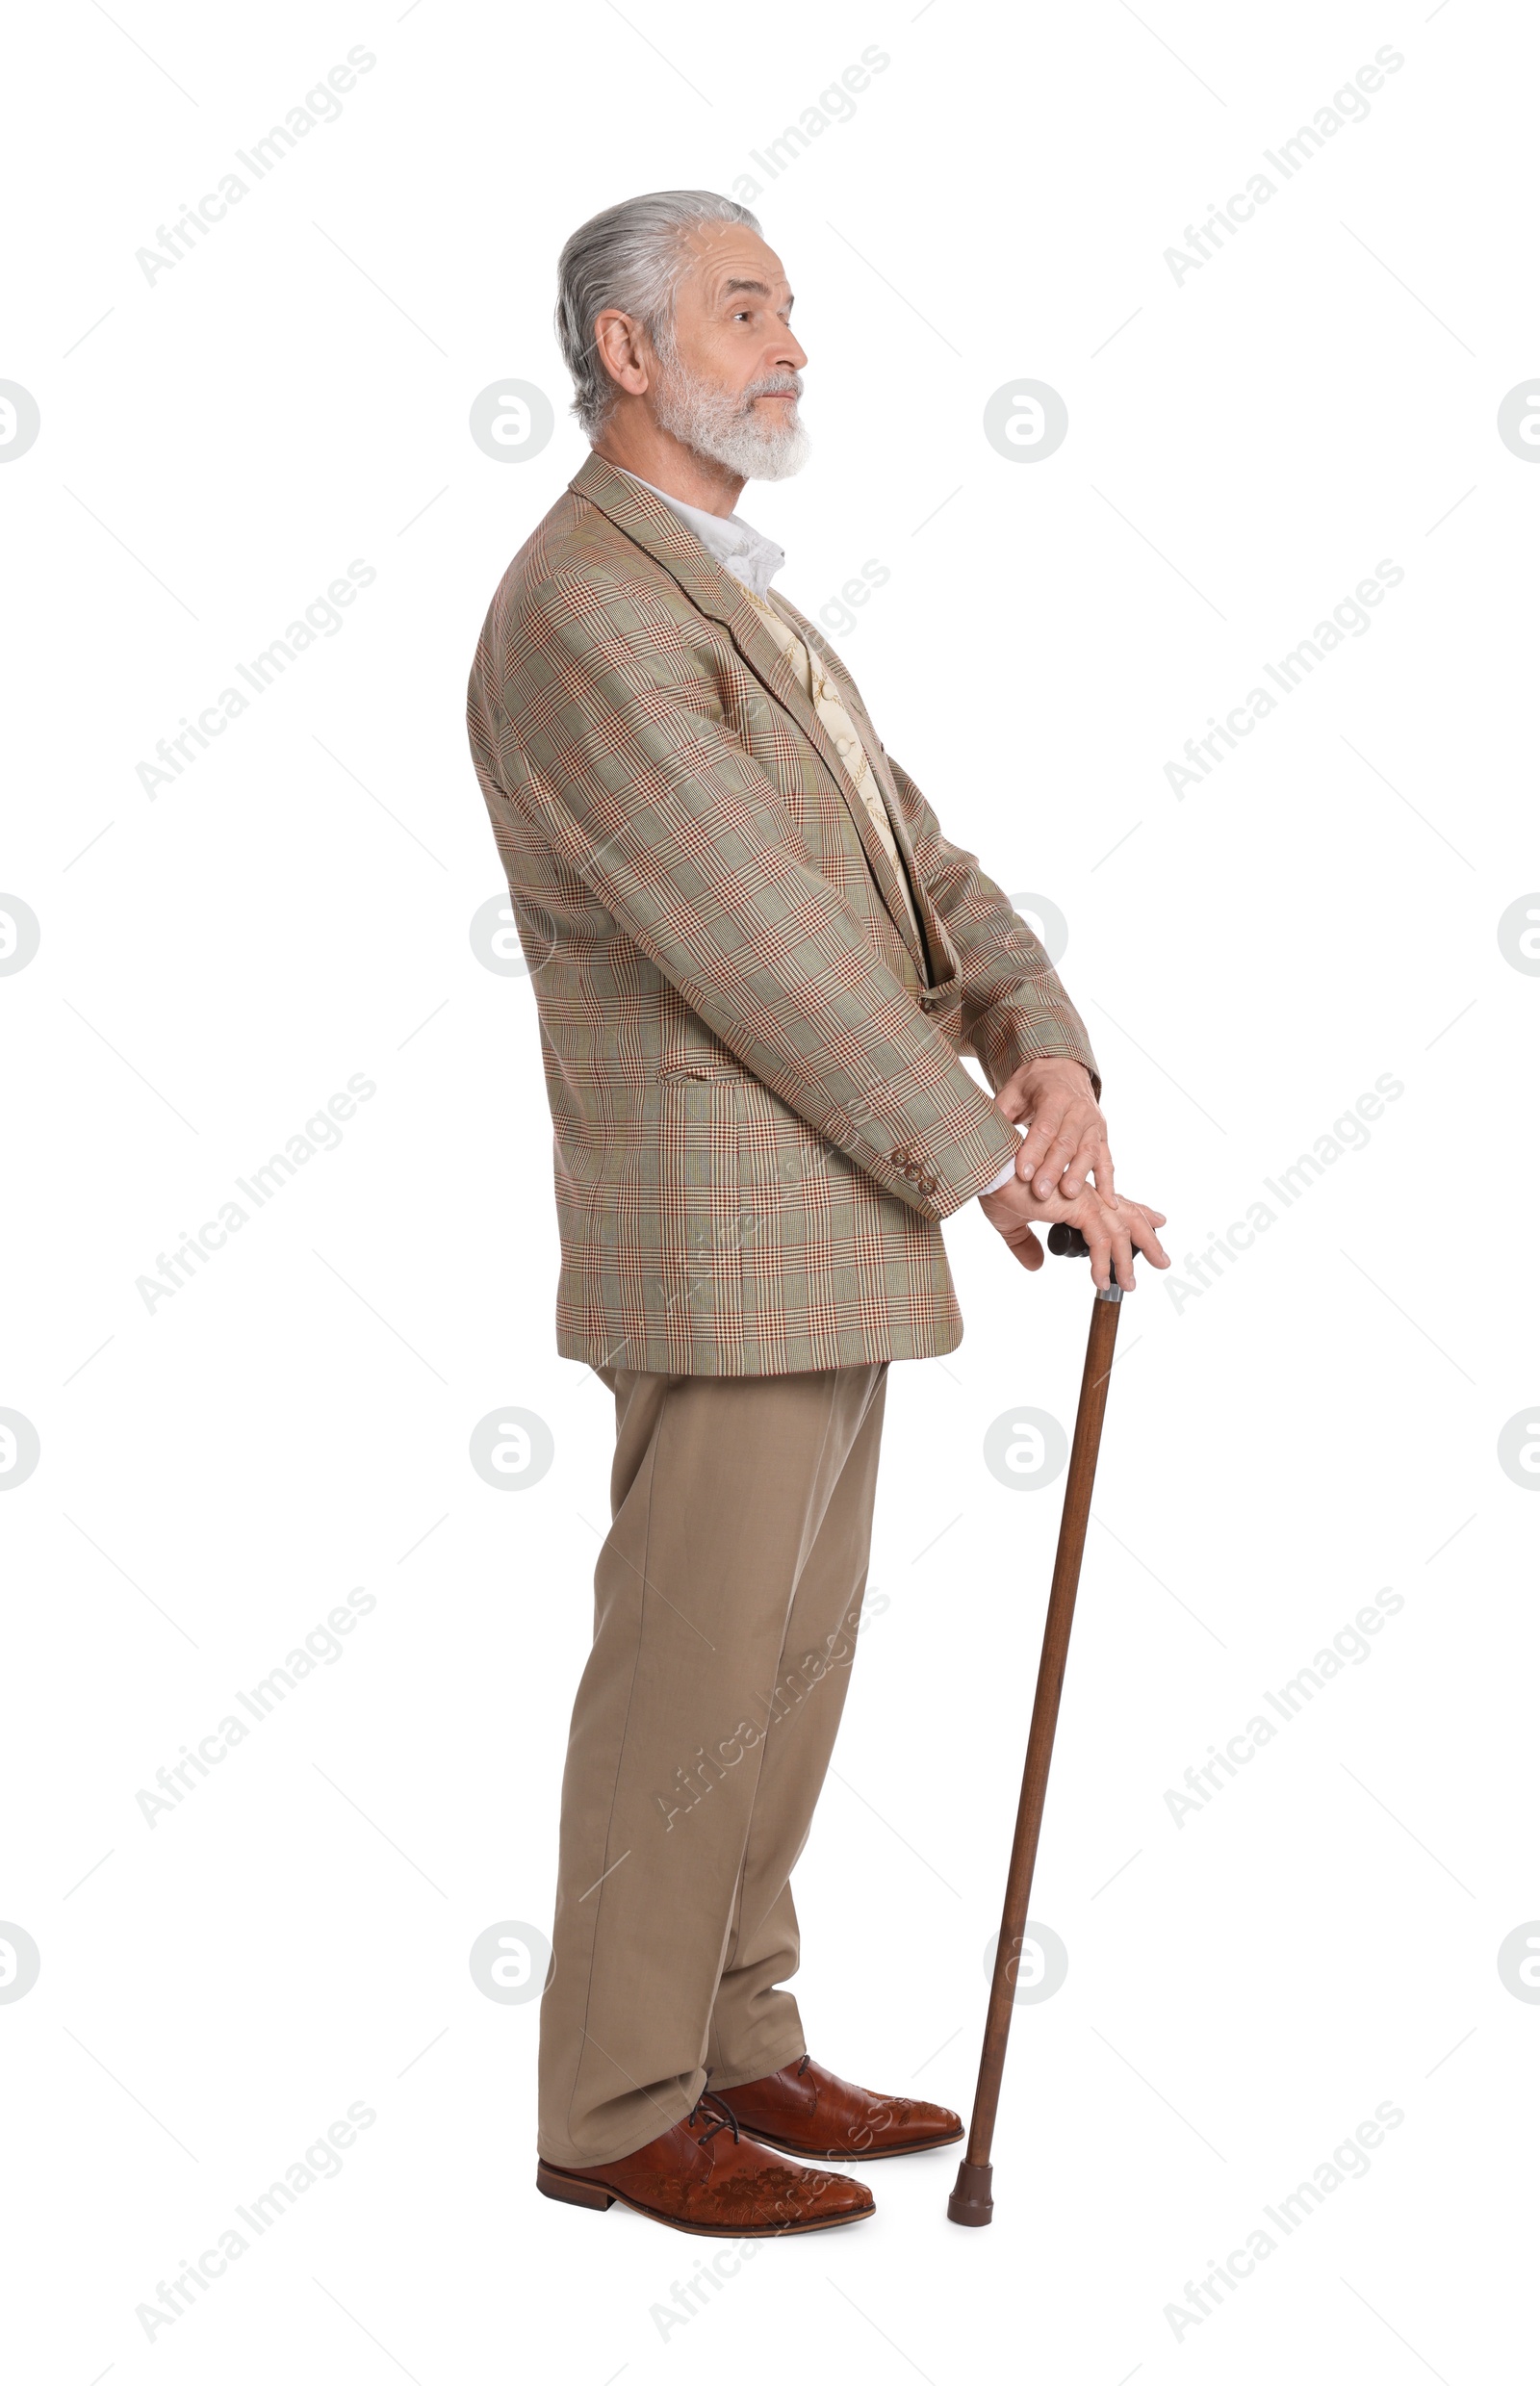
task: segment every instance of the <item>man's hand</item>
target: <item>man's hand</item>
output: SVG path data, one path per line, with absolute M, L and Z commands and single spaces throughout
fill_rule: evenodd
M 1065 1222 L 1078 1228 L 1089 1245 L 1091 1271 L 1097 1290 L 1107 1290 L 1115 1279 L 1125 1292 L 1135 1289 L 1133 1254 L 1136 1248 L 1160 1270 L 1171 1265 L 1154 1230 L 1166 1221 L 1164 1214 L 1116 1194 L 1109 1201 L 1088 1187 L 1071 1199 L 1057 1192 L 1040 1200 L 1035 1188 L 1018 1177 L 1009 1181 L 997 1193 L 982 1195 L 980 1206 L 1022 1265 L 1033 1271 L 1042 1265 L 1044 1253 L 1032 1228 Z
M 994 1099 L 995 1110 L 1012 1124 L 1025 1122 L 1028 1128 L 1016 1157 L 1017 1178 L 1031 1185 L 1040 1200 L 1047 1200 L 1056 1191 L 1072 1199 L 1084 1191 L 1089 1174 L 1104 1201 L 1115 1199 L 1114 1172 L 1105 1121 L 1084 1065 L 1064 1057 L 1040 1057 L 1026 1064 L 1002 1086 Z

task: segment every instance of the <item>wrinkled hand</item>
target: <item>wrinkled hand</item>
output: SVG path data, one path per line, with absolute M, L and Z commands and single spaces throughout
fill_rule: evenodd
M 1011 1124 L 1026 1123 L 1028 1129 L 1016 1157 L 1017 1178 L 1031 1184 L 1040 1200 L 1059 1191 L 1071 1199 L 1083 1191 L 1090 1175 L 1103 1200 L 1115 1199 L 1114 1172 L 1106 1122 L 1084 1065 L 1065 1057 L 1038 1058 L 1022 1065 L 1000 1089 L 994 1099 L 995 1110 Z
M 1032 1228 L 1065 1222 L 1077 1227 L 1087 1242 L 1093 1279 L 1098 1291 L 1108 1290 L 1114 1280 L 1126 1292 L 1135 1289 L 1133 1255 L 1136 1248 L 1158 1270 L 1171 1265 L 1155 1230 L 1166 1221 L 1164 1214 L 1116 1194 L 1108 1201 L 1089 1186 L 1071 1199 L 1060 1192 L 1040 1199 L 1035 1188 L 1016 1176 L 995 1193 L 982 1196 L 980 1206 L 1022 1265 L 1032 1271 L 1043 1265 L 1044 1252 Z

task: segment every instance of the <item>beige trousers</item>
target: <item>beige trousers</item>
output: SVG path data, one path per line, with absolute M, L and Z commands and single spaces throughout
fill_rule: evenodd
M 594 1640 L 575 1702 L 563 1785 L 552 1969 L 541 2013 L 539 2154 L 557 2165 L 587 2167 L 629 2154 L 685 2117 L 703 2091 L 762 2077 L 807 2051 L 794 1998 L 778 1985 L 796 1972 L 800 1941 L 788 1878 L 806 1840 L 840 1719 L 864 1588 L 888 1362 L 782 1375 L 720 1377 L 599 1368 L 617 1404 L 610 1528 L 596 1566 Z

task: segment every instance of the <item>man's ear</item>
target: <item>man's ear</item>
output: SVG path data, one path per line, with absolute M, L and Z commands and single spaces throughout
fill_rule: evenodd
M 641 323 L 619 309 L 605 309 L 594 319 L 594 347 L 603 366 L 623 390 L 633 396 L 643 395 L 650 386 L 650 376 L 645 360 Z

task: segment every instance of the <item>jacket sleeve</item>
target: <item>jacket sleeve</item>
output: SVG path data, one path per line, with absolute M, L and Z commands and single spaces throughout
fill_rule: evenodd
M 526 812 L 708 1028 L 760 1082 L 886 1191 L 931 1219 L 945 1219 L 996 1177 L 1019 1140 L 898 978 L 873 954 L 861 925 L 834 885 L 809 865 L 791 814 L 772 782 L 725 720 L 712 655 L 672 611 L 602 577 L 556 574 L 525 594 L 477 663 L 474 695 L 490 711 L 499 764 L 493 801 Z
M 1102 1081 L 1087 1032 L 1040 941 L 973 855 L 946 840 L 921 790 L 885 748 L 924 887 L 957 949 L 962 988 L 962 1048 L 975 1053 L 996 1091 L 1027 1060 L 1065 1055 L 1086 1066 L 1099 1101 Z

